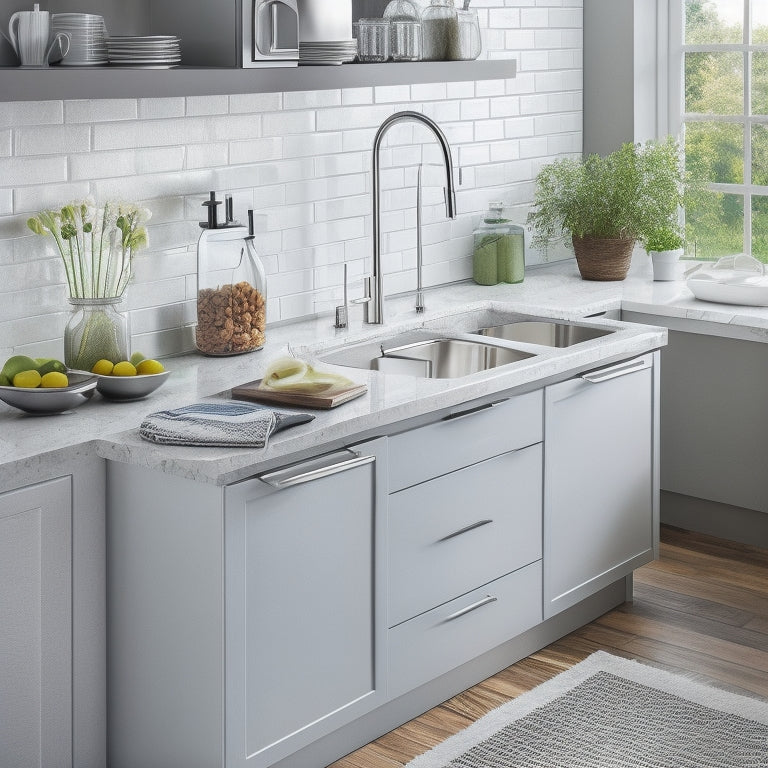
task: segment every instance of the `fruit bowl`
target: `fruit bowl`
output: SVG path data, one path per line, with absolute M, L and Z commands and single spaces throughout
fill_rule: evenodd
M 115 401 L 128 402 L 143 399 L 163 385 L 170 374 L 170 370 L 159 373 L 130 376 L 101 375 L 95 374 L 97 381 L 97 390 L 103 397 Z
M 69 371 L 69 386 L 60 388 L 24 388 L 9 386 L 0 386 L 0 399 L 9 405 L 31 414 L 44 415 L 58 414 L 80 406 L 91 398 L 97 385 L 97 377 L 91 374 Z

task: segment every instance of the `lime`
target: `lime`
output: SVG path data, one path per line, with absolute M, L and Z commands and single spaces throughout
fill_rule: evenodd
M 44 388 L 58 388 L 67 387 L 69 383 L 68 378 L 65 374 L 57 371 L 50 371 L 42 376 L 40 386 Z
M 49 359 L 40 363 L 39 360 L 35 361 L 39 363 L 36 369 L 43 378 L 48 372 L 57 372 L 61 374 L 65 374 L 67 369 L 63 363 L 55 359 Z
M 130 361 L 134 366 L 138 366 L 140 362 L 146 359 L 145 355 L 140 352 L 135 352 L 130 356 Z
M 19 388 L 36 388 L 40 386 L 41 382 L 41 377 L 37 370 L 28 370 L 17 373 L 13 378 L 13 386 Z
M 136 370 L 139 375 L 158 374 L 163 373 L 165 369 L 161 363 L 153 359 L 145 359 L 138 363 Z
M 137 372 L 136 368 L 128 361 L 121 361 L 114 365 L 114 367 L 112 371 L 112 375 L 117 376 L 135 376 Z
M 93 374 L 94 373 L 101 375 L 111 375 L 113 371 L 114 365 L 110 360 L 105 359 L 101 359 L 95 363 L 91 370 Z
M 11 379 L 10 381 L 9 377 L 4 374 L 0 373 L 0 386 L 11 386 L 12 384 Z
M 8 359 L 3 366 L 2 373 L 12 380 L 18 373 L 36 369 L 37 365 L 36 361 L 26 356 L 18 355 Z

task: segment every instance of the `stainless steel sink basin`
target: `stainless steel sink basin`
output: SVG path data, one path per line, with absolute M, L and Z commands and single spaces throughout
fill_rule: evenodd
M 604 336 L 614 332 L 612 329 L 599 329 L 581 325 L 544 321 L 521 321 L 480 329 L 477 334 L 493 338 L 536 344 L 546 346 L 562 348 Z
M 400 369 L 398 372 L 432 378 L 457 378 L 527 359 L 535 355 L 531 353 L 476 342 L 454 339 L 433 339 L 386 350 L 383 358 L 372 361 L 379 370 L 392 370 L 395 366 L 404 364 L 407 368 Z

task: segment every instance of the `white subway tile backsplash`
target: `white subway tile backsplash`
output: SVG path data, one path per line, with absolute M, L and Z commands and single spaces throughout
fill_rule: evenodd
M 271 323 L 331 310 L 341 299 L 342 261 L 349 266 L 351 298 L 362 295 L 361 276 L 369 273 L 372 242 L 371 146 L 382 120 L 401 109 L 416 109 L 433 118 L 448 137 L 461 186 L 457 192 L 459 218 L 446 221 L 442 193 L 444 178 L 439 147 L 429 132 L 410 123 L 393 127 L 384 139 L 381 155 L 381 219 L 387 293 L 415 288 L 415 190 L 417 166 L 424 162 L 423 212 L 427 286 L 471 277 L 472 229 L 491 199 L 518 206 L 524 218 L 533 196 L 536 171 L 557 156 L 579 156 L 582 140 L 582 0 L 472 0 L 481 22 L 485 58 L 517 58 L 518 76 L 502 80 L 435 83 L 225 96 L 4 103 L 0 113 L 0 344 L 0 353 L 25 350 L 35 355 L 59 354 L 67 307 L 61 261 L 51 240 L 30 235 L 24 221 L 31 212 L 90 195 L 144 201 L 152 211 L 148 249 L 137 257 L 128 300 L 133 324 L 134 348 L 155 356 L 191 349 L 194 344 L 197 222 L 205 217 L 201 205 L 210 190 L 234 194 L 235 218 L 245 222 L 248 207 L 265 216 L 255 241 L 268 273 L 268 318 Z M 360 323 L 360 308 L 354 307 L 353 322 Z
M 138 117 L 138 110 L 137 101 L 133 99 L 102 99 L 98 100 L 72 100 L 64 102 L 64 121 L 68 123 L 91 123 L 113 121 L 131 120 Z
M 38 125 L 59 124 L 63 122 L 64 110 L 63 101 L 44 101 L 40 102 L 30 101 L 23 102 L 4 102 L 0 111 L 0 128 L 12 128 L 24 125 Z

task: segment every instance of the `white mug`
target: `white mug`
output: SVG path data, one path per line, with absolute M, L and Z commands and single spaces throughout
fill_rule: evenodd
M 59 46 L 61 57 L 66 55 L 70 47 L 70 38 L 68 34 L 63 32 L 56 33 L 51 39 L 50 28 L 50 12 L 39 10 L 39 4 L 34 4 L 34 10 L 17 12 L 12 15 L 9 24 L 7 38 L 18 57 L 22 66 L 35 67 L 48 67 L 49 58 L 55 46 Z

